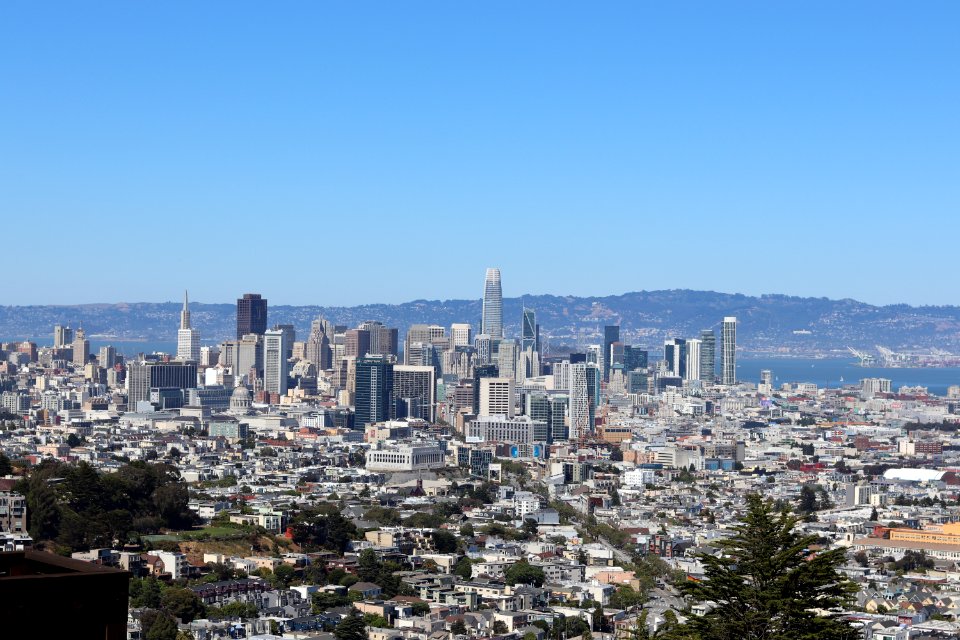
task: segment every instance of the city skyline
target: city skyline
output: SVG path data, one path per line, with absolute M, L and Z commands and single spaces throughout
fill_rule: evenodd
M 324 280 L 323 302 L 340 305 L 474 296 L 476 272 L 493 263 L 509 274 L 503 295 L 539 292 L 560 295 L 606 295 L 635 290 L 686 289 L 852 298 L 870 303 L 946 304 L 956 299 L 933 275 L 952 269 L 950 253 L 936 250 L 931 231 L 948 238 L 959 230 L 957 86 L 947 81 L 960 49 L 953 27 L 960 17 L 956 3 L 931 2 L 920 7 L 870 4 L 867 23 L 863 5 L 814 2 L 796 6 L 607 4 L 588 8 L 573 3 L 397 6 L 297 5 L 269 13 L 238 2 L 230 10 L 187 4 L 150 7 L 121 4 L 6 4 L 0 14 L 8 25 L 0 69 L 6 79 L 0 103 L 0 208 L 26 242 L 10 243 L 6 255 L 11 264 L 31 265 L 28 277 L 10 279 L 4 301 L 21 304 L 177 299 L 185 285 L 196 300 L 222 300 L 225 289 L 269 291 L 272 304 L 305 304 L 321 297 L 264 269 L 238 268 L 245 246 L 282 261 L 291 272 L 308 272 L 317 258 L 297 245 L 299 238 L 324 238 L 321 264 L 351 264 L 348 274 Z M 431 271 L 429 291 L 419 262 L 392 260 L 389 278 L 382 278 L 380 261 L 354 261 L 349 238 L 359 220 L 392 238 L 407 238 L 417 227 L 444 229 L 451 239 L 494 238 Z M 669 269 L 614 269 L 601 260 L 552 260 L 545 278 L 535 248 L 595 248 Z M 109 255 L 102 278 L 71 279 L 81 246 Z M 163 257 L 165 279 L 144 279 L 128 263 L 146 249 Z M 72 248 L 34 253 L 51 229 L 70 230 Z M 175 243 L 152 233 L 160 221 L 179 232 Z M 674 236 L 679 242 L 636 241 Z M 861 277 L 866 259 L 874 276 Z M 905 265 L 922 265 L 925 278 Z

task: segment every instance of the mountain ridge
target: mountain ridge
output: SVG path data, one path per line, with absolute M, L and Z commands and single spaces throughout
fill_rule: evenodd
M 624 341 L 657 349 L 666 337 L 695 337 L 702 328 L 718 327 L 724 316 L 738 316 L 738 343 L 746 350 L 768 353 L 813 353 L 835 351 L 850 346 L 867 349 L 881 343 L 896 350 L 931 349 L 960 350 L 960 307 L 948 305 L 911 306 L 904 303 L 876 306 L 849 298 L 837 300 L 776 294 L 752 295 L 683 289 L 669 289 L 598 296 L 562 296 L 554 294 L 525 294 L 504 299 L 504 323 L 506 334 L 517 336 L 522 306 L 535 309 L 544 336 L 554 345 L 580 346 L 597 342 L 604 324 L 621 324 Z M 175 340 L 182 303 L 173 301 L 0 306 L 0 337 L 10 340 L 51 336 L 54 323 L 82 326 L 90 333 L 114 336 L 120 339 Z M 468 322 L 478 329 L 481 307 L 481 299 L 420 299 L 396 304 L 374 303 L 351 306 L 293 305 L 269 306 L 269 324 L 291 323 L 295 326 L 299 338 L 305 336 L 311 320 L 321 314 L 334 323 L 353 326 L 365 320 L 379 320 L 400 330 L 401 338 L 409 324 Z M 193 325 L 201 331 L 205 344 L 229 338 L 235 334 L 235 304 L 190 302 Z

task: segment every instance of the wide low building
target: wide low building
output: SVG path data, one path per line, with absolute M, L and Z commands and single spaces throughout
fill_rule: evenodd
M 896 557 L 902 556 L 908 551 L 922 551 L 932 557 L 951 560 L 960 560 L 960 522 L 952 522 L 926 529 L 896 528 L 876 527 L 873 536 L 854 540 L 852 545 L 859 550 L 880 549 Z
M 391 447 L 375 448 L 367 451 L 365 468 L 369 471 L 382 472 L 392 472 L 426 470 L 442 468 L 446 466 L 444 449 L 437 445 L 400 445 Z

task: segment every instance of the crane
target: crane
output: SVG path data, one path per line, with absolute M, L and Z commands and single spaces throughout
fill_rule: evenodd
M 874 359 L 873 355 L 860 351 L 848 346 L 847 348 L 850 353 L 859 360 L 859 366 L 864 367 L 870 366 L 874 363 Z

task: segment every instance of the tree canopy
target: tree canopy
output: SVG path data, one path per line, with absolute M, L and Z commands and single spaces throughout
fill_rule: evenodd
M 714 603 L 715 607 L 702 616 L 691 616 L 683 629 L 701 640 L 717 640 L 735 638 L 762 638 L 770 640 L 838 640 L 856 637 L 854 630 L 832 612 L 847 605 L 856 589 L 837 569 L 845 562 L 845 549 L 814 552 L 810 549 L 818 538 L 795 531 L 799 518 L 786 511 L 776 511 L 772 502 L 752 493 L 748 498 L 748 509 L 742 523 L 734 527 L 735 536 L 718 543 L 722 550 L 721 557 L 702 553 L 700 558 L 705 568 L 705 579 L 699 582 L 686 582 L 680 586 L 682 592 L 696 601 Z
M 136 462 L 125 465 L 114 474 L 102 474 L 86 462 L 70 465 L 54 462 L 45 462 L 33 469 L 29 477 L 19 483 L 18 489 L 27 498 L 30 534 L 37 540 L 54 540 L 74 551 L 126 542 L 131 533 L 154 533 L 162 527 L 181 528 L 192 526 L 196 516 L 188 509 L 188 491 L 185 483 L 180 480 L 176 469 L 168 465 Z M 54 477 L 61 479 L 53 484 Z

